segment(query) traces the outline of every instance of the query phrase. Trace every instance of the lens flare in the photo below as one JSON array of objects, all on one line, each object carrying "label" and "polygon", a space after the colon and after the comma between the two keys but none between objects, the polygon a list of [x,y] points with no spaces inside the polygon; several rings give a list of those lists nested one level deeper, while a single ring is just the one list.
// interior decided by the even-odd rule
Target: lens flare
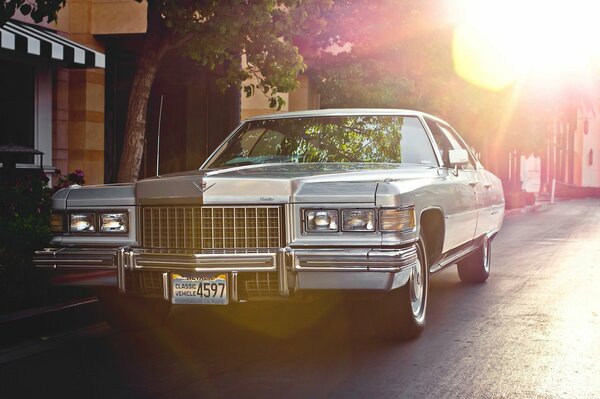
[{"label": "lens flare", "polygon": [[488,0],[461,0],[455,10],[455,28],[453,38],[453,53],[455,69],[458,75],[471,83],[493,90],[500,90],[519,80],[541,80],[547,83],[563,81],[567,79],[584,79],[600,71],[600,48],[593,45],[593,41],[600,33],[600,25],[596,20],[600,12],[600,2],[592,0],[573,0],[569,2],[548,0],[507,0],[500,2]]}]

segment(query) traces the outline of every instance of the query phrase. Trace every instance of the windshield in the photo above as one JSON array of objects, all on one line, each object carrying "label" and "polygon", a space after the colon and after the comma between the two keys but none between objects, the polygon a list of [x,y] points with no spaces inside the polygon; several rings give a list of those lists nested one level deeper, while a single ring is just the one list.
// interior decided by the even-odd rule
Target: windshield
[{"label": "windshield", "polygon": [[432,146],[422,125],[417,117],[390,116],[371,116],[312,117],[290,118],[252,121],[248,122],[232,137],[226,143],[205,167],[210,168],[284,162],[305,163],[350,162],[436,164]]}]

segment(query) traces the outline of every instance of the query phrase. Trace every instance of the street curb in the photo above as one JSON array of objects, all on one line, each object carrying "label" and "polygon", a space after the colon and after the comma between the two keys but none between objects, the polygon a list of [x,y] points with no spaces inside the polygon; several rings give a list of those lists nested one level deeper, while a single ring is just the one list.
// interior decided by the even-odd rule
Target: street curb
[{"label": "street curb", "polygon": [[58,304],[25,310],[5,315],[0,315],[0,348],[17,344],[24,341],[51,335],[70,329],[80,327],[99,320],[98,301],[96,297],[89,297]]},{"label": "street curb", "polygon": [[516,208],[505,211],[505,217],[508,217],[513,215],[526,213],[533,212],[544,211],[550,203],[548,202],[538,202],[540,203],[536,203],[533,205],[529,205],[522,208]]},{"label": "street curb", "polygon": [[43,314],[57,312],[74,308],[79,306],[83,306],[97,302],[97,298],[93,297],[89,297],[59,304],[30,309],[28,309],[5,315],[0,315],[0,327],[4,326],[7,323],[18,321],[31,317],[37,317]]}]

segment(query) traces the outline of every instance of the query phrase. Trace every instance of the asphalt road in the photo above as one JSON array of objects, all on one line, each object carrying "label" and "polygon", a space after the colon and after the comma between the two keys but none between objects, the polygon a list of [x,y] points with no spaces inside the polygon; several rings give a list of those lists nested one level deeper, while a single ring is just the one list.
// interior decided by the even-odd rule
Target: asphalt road
[{"label": "asphalt road", "polygon": [[548,205],[541,211],[509,216],[493,245],[492,275],[487,283],[473,286],[460,283],[454,266],[432,279],[427,329],[419,339],[408,342],[382,342],[371,335],[365,316],[353,311],[353,305],[337,306],[335,299],[313,307],[283,306],[271,307],[226,321],[222,316],[183,309],[172,315],[164,329],[152,332],[116,333],[103,322],[58,336],[46,337],[0,351],[0,397],[5,398],[287,398],[600,398],[600,200],[579,200]]}]

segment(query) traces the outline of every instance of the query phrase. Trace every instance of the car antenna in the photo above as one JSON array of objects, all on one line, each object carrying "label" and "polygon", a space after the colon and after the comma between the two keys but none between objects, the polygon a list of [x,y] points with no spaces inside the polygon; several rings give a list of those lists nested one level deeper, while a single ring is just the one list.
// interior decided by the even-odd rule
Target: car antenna
[{"label": "car antenna", "polygon": [[159,110],[158,126],[157,133],[157,143],[156,164],[156,176],[159,176],[159,171],[160,151],[160,140],[161,124],[162,116],[163,102],[164,96],[165,95],[161,94]]}]

